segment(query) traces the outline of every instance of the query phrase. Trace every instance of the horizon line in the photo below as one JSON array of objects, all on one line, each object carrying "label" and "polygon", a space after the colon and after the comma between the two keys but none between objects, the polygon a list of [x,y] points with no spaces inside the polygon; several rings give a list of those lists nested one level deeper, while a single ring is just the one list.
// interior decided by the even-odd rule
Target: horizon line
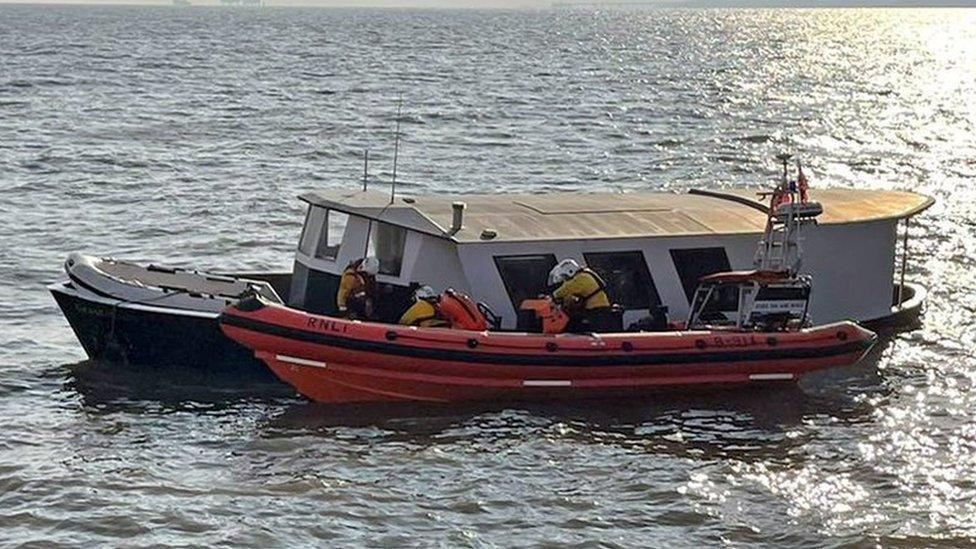
[{"label": "horizon line", "polygon": [[0,0],[0,5],[82,7],[86,6],[149,7],[169,7],[182,9],[211,8],[246,10],[258,10],[268,8],[371,9],[382,10],[413,9],[447,11],[456,10],[482,10],[486,11],[523,10],[565,10],[577,8],[595,9],[610,8],[741,9],[976,9],[976,4],[971,0],[926,1],[912,0],[810,0],[612,0],[606,2],[594,1],[554,1],[546,2],[516,1],[509,5],[500,4],[487,6],[472,4],[444,5],[434,2],[385,2],[375,6],[365,2],[336,3],[326,2],[278,0],[263,0],[260,5],[222,5],[219,0],[208,0],[204,3],[178,4],[164,0],[55,0],[50,2],[42,0]]}]

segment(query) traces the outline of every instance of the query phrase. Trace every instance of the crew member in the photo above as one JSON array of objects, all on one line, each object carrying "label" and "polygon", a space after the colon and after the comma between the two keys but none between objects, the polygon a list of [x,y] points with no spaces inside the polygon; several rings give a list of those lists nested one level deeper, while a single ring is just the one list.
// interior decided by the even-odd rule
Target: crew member
[{"label": "crew member", "polygon": [[549,287],[555,287],[551,295],[553,299],[571,319],[565,330],[572,332],[600,332],[615,331],[617,323],[610,300],[606,291],[606,285],[600,276],[589,268],[581,267],[574,259],[563,259],[549,273]]},{"label": "crew member", "polygon": [[425,285],[416,289],[413,295],[414,303],[404,312],[399,321],[399,324],[403,325],[423,327],[444,327],[448,326],[448,322],[444,319],[439,309],[439,304],[440,298],[431,287]]},{"label": "crew member", "polygon": [[379,269],[379,262],[377,258],[370,256],[353,261],[345,269],[340,280],[336,301],[339,313],[342,317],[358,319],[369,319],[372,314],[374,293],[376,284],[375,277]]}]

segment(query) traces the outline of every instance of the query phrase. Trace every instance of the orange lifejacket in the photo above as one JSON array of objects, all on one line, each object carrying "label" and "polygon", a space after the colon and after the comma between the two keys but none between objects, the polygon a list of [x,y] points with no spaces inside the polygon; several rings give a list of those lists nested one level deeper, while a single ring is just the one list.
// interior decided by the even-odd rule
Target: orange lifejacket
[{"label": "orange lifejacket", "polygon": [[571,319],[569,315],[559,306],[554,301],[551,297],[536,299],[526,299],[520,305],[520,310],[535,312],[536,318],[541,321],[542,333],[547,334],[559,334],[564,332],[569,324]]},{"label": "orange lifejacket", "polygon": [[449,324],[451,328],[475,331],[483,331],[488,329],[488,323],[486,318],[479,310],[476,303],[467,295],[449,288],[442,294],[437,307],[438,311]]}]

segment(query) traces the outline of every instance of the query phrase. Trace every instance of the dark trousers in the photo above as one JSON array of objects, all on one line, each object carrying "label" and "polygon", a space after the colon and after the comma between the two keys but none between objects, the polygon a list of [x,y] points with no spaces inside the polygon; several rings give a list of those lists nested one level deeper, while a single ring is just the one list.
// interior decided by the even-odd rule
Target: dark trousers
[{"label": "dark trousers", "polygon": [[567,326],[566,332],[577,333],[588,333],[592,332],[601,333],[609,333],[622,331],[622,319],[619,313],[608,307],[580,311],[574,315]]},{"label": "dark trousers", "polygon": [[354,296],[347,299],[347,318],[362,320],[367,320],[371,319],[372,301],[369,297]]}]

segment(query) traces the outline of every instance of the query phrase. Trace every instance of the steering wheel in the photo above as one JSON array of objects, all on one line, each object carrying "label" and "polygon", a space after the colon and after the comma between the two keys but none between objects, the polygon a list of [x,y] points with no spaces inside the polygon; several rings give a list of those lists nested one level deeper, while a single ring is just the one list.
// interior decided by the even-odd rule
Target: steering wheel
[{"label": "steering wheel", "polygon": [[502,318],[494,313],[486,303],[482,302],[478,302],[477,305],[478,310],[486,319],[492,329],[498,330],[501,326]]}]

